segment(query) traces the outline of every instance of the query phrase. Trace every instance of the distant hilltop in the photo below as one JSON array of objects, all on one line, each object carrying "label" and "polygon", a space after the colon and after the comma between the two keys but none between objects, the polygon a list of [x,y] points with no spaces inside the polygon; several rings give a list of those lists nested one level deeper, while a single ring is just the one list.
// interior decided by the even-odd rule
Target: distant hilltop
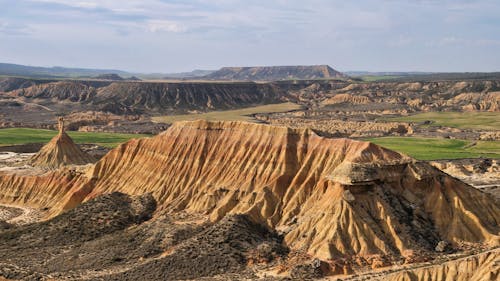
[{"label": "distant hilltop", "polygon": [[125,79],[118,75],[113,73],[109,73],[111,74],[102,74],[95,77],[93,78],[100,80],[108,80],[117,81],[121,81],[125,80]]},{"label": "distant hilltop", "polygon": [[310,66],[272,66],[250,67],[224,67],[219,70],[209,74],[203,77],[204,79],[217,80],[257,81],[273,81],[280,80],[303,79],[341,79],[349,77],[327,65],[312,65]]}]

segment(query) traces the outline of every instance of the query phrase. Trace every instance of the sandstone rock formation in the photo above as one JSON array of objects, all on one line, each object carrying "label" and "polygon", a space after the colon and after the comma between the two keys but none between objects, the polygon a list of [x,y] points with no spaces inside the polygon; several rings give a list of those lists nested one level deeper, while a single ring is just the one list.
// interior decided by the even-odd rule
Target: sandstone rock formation
[{"label": "sandstone rock formation", "polygon": [[444,281],[448,280],[461,281],[497,281],[500,277],[500,265],[499,261],[500,257],[500,250],[496,250],[476,255],[469,257],[451,261],[440,264],[420,267],[415,269],[411,269],[377,278],[373,278],[369,280],[399,281],[415,280],[418,281]]},{"label": "sandstone rock formation", "polygon": [[391,135],[403,135],[412,134],[414,129],[408,123],[398,122],[376,122],[354,121],[343,121],[332,118],[325,118],[319,119],[295,117],[282,117],[278,118],[273,118],[265,121],[271,124],[281,126],[285,126],[295,128],[310,128],[323,135],[329,135],[337,137],[349,137],[353,138],[366,137],[375,137]]},{"label": "sandstone rock formation", "polygon": [[65,165],[82,165],[95,162],[93,158],[82,151],[80,149],[66,133],[64,127],[64,122],[62,118],[59,118],[59,133],[36,154],[29,161],[31,165],[43,168],[55,169]]},{"label": "sandstone rock formation", "polygon": [[140,82],[125,81],[121,82],[99,81],[60,81],[41,84],[8,92],[7,94],[10,99],[15,98],[21,99],[22,102],[39,103],[45,106],[58,108],[58,103],[65,102],[66,110],[84,111],[88,110],[108,112],[119,114],[157,113],[220,110],[262,104],[276,103],[286,100],[286,93],[280,88],[270,84],[260,84],[248,82],[232,83],[202,83],[186,82],[182,83]]},{"label": "sandstone rock formation", "polygon": [[[340,121],[373,122],[387,116],[400,116],[418,112],[439,111],[487,111],[498,112],[500,103],[499,98],[500,82],[496,80],[423,82],[407,83],[388,82],[370,83],[356,83],[332,79],[316,80],[289,80],[260,83],[244,82],[149,82],[82,80],[77,81],[23,80],[0,80],[0,93],[4,87],[6,92],[0,94],[0,127],[17,127],[48,128],[52,127],[56,112],[74,113],[91,112],[106,114],[110,113],[121,116],[137,116],[145,122],[125,121],[116,126],[127,132],[146,132],[141,129],[148,125],[147,132],[158,132],[153,124],[144,124],[153,116],[162,115],[196,113],[218,110],[224,110],[290,101],[302,105],[304,110],[286,115],[269,113],[265,117],[266,122],[283,117],[298,117],[293,122],[302,127],[308,122],[307,118],[323,121],[326,119]],[[370,127],[374,127],[373,133],[362,133],[357,136],[377,136],[381,134],[391,134],[392,128],[379,130],[380,125],[364,126],[363,132]],[[454,138],[462,138],[479,139],[479,132],[452,133]],[[94,130],[117,131],[110,126],[88,124],[86,130]],[[336,129],[324,124],[321,125],[329,135],[336,135]],[[354,132],[343,132],[341,136],[351,136]],[[435,133],[442,137],[447,137],[449,132],[444,133]],[[302,114],[303,118],[291,114]]]},{"label": "sandstone rock formation", "polygon": [[377,111],[381,113],[385,110],[403,109],[411,112],[420,111],[452,110],[457,111],[498,111],[500,83],[499,81],[442,81],[438,82],[422,82],[408,83],[388,82],[354,83],[338,82],[336,86],[326,83],[314,82],[310,86],[290,91],[291,95],[314,106],[327,106],[332,109],[339,110],[355,111]]},{"label": "sandstone rock formation", "polygon": [[96,94],[96,88],[82,83],[71,81],[60,81],[43,84],[35,85],[30,87],[24,88],[14,91],[9,94],[12,96],[17,96],[32,99],[44,99],[65,100],[73,102],[84,102],[93,98]]},{"label": "sandstone rock formation", "polygon": [[5,78],[0,78],[0,92],[7,92],[18,89],[25,88],[41,83],[47,82],[49,81],[39,80],[29,79],[13,77],[9,77]]},{"label": "sandstone rock formation", "polygon": [[365,96],[356,96],[348,94],[339,94],[327,99],[326,99],[320,104],[325,105],[336,104],[343,103],[362,104],[366,104],[371,102],[370,98],[369,98]]},{"label": "sandstone rock formation", "polygon": [[448,101],[448,104],[462,106],[462,109],[466,111],[488,111],[495,112],[500,111],[500,92],[492,92],[487,94],[481,93],[466,93],[460,94],[454,97]]},{"label": "sandstone rock formation", "polygon": [[[498,244],[500,210],[497,202],[491,197],[424,163],[416,162],[408,157],[370,143],[345,139],[329,139],[320,137],[308,130],[235,122],[216,122],[196,121],[175,124],[163,133],[153,138],[132,140],[111,151],[85,173],[76,175],[64,170],[39,177],[1,175],[0,188],[7,191],[0,198],[4,202],[24,202],[51,208],[51,214],[60,213],[96,196],[117,191],[135,195],[151,192],[158,202],[159,210],[174,213],[182,210],[207,215],[215,222],[230,214],[246,214],[256,222],[281,231],[284,235],[286,244],[293,249],[301,249],[320,258],[334,258],[359,255],[365,257],[376,255],[412,258],[422,252],[432,251],[441,240],[449,242],[455,247],[464,242]],[[36,196],[44,188],[43,201]]]},{"label": "sandstone rock formation", "polygon": [[196,83],[192,82],[180,83],[154,83],[132,82],[123,82],[121,83],[113,83],[106,87],[100,88],[97,96],[91,103],[99,108],[100,110],[119,114],[130,113],[177,112],[185,112],[195,110],[204,111],[229,109],[260,104],[276,103],[285,100],[286,94],[279,88],[269,84],[245,83]]}]

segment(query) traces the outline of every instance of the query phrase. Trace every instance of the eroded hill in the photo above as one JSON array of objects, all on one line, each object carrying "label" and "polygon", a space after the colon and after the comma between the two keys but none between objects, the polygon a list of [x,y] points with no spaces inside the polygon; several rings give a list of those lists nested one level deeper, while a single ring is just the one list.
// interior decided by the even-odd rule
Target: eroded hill
[{"label": "eroded hill", "polygon": [[256,83],[248,82],[174,82],[48,81],[6,78],[0,82],[5,84],[5,92],[0,93],[0,127],[18,127],[55,128],[54,120],[56,115],[62,113],[70,115],[68,127],[72,130],[123,132],[157,133],[168,125],[152,122],[153,117],[169,115],[202,113],[286,102],[298,103],[304,109],[283,113],[251,114],[254,121],[299,128],[311,128],[323,135],[342,137],[375,137],[393,135],[409,135],[449,137],[464,139],[498,139],[498,133],[493,131],[467,130],[446,127],[442,128],[409,122],[388,122],[386,118],[399,117],[426,112],[500,112],[500,83],[496,80],[447,81],[400,83],[395,82],[365,83],[354,83],[336,80],[299,80]]},{"label": "eroded hill", "polygon": [[41,208],[49,208],[52,215],[59,214],[95,197],[117,191],[133,195],[151,193],[158,203],[158,210],[172,214],[182,211],[201,214],[215,222],[234,214],[246,214],[252,221],[283,233],[285,245],[296,251],[302,251],[322,259],[349,260],[348,264],[390,264],[402,260],[410,263],[431,258],[436,248],[442,241],[458,251],[464,244],[479,243],[493,246],[499,243],[498,219],[500,215],[498,203],[494,198],[445,174],[425,163],[416,162],[410,158],[367,142],[319,137],[311,131],[236,122],[212,122],[199,121],[175,124],[162,134],[149,139],[132,140],[113,150],[86,171],[77,172],[67,168],[41,175],[25,176],[2,173],[0,187],[3,191],[0,200],[5,203],[26,204]]}]

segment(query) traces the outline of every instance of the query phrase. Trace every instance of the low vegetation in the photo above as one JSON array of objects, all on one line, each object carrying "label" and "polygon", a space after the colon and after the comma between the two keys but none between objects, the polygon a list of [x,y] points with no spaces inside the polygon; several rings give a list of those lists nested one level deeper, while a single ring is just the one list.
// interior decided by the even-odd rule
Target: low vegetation
[{"label": "low vegetation", "polygon": [[486,157],[500,159],[500,141],[472,141],[452,139],[425,138],[413,137],[382,137],[380,138],[371,138],[367,140],[390,149],[409,155],[417,159],[422,160],[454,159]]},{"label": "low vegetation", "polygon": [[179,121],[190,121],[202,119],[202,120],[219,121],[255,121],[252,115],[260,113],[273,113],[286,112],[301,109],[302,107],[296,103],[286,102],[288,103],[271,104],[253,107],[238,109],[234,110],[220,111],[215,111],[206,113],[196,114],[172,115],[165,116],[153,117],[153,121],[158,122],[172,123]]},{"label": "low vegetation", "polygon": [[372,82],[388,80],[399,78],[403,77],[402,76],[390,75],[367,75],[365,76],[361,76],[360,78],[364,81],[368,82]]},{"label": "low vegetation", "polygon": [[[53,130],[22,128],[8,128],[6,129],[0,129],[0,146],[33,143],[46,143],[57,134],[57,131]],[[89,143],[96,144],[107,147],[114,147],[133,138],[146,137],[150,135],[128,134],[111,133],[91,132],[67,132],[76,143]]]},{"label": "low vegetation", "polygon": [[500,112],[428,112],[409,116],[384,119],[390,121],[397,121],[421,123],[427,121],[431,121],[430,126],[442,126],[466,129],[493,130],[500,130]]}]

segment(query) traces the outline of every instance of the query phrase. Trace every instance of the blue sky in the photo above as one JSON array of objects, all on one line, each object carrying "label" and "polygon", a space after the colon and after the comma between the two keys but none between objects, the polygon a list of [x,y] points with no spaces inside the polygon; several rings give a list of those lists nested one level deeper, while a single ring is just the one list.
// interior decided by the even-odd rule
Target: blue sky
[{"label": "blue sky", "polygon": [[283,0],[185,0],[0,0],[0,61],[30,65],[105,68],[110,68],[141,72],[175,72],[196,69],[216,69],[222,66],[288,65],[328,64],[339,70],[398,71],[500,71],[500,1],[496,0],[316,0]]}]

